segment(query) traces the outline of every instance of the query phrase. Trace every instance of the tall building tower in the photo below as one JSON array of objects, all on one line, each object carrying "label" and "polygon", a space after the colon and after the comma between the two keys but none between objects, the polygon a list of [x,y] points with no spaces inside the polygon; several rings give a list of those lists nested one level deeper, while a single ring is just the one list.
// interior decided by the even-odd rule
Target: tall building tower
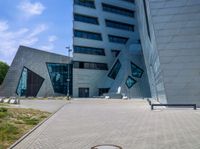
[{"label": "tall building tower", "polygon": [[74,37],[73,41],[74,51],[73,86],[73,97],[89,97],[98,96],[107,93],[111,96],[118,96],[124,95],[130,98],[135,97],[150,97],[149,83],[144,63],[140,40],[139,35],[135,1],[131,0],[74,0]]}]

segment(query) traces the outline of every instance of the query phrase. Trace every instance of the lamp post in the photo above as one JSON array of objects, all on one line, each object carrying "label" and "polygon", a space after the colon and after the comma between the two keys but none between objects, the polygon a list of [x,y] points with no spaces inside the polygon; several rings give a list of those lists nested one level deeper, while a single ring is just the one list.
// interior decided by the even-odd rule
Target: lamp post
[{"label": "lamp post", "polygon": [[[67,100],[69,100],[69,93],[70,79],[70,61],[68,64],[68,71],[67,75],[68,73],[67,80]],[[71,60],[70,57],[70,52],[73,50],[69,47],[71,46],[65,48],[69,50],[68,51],[69,60]]]}]

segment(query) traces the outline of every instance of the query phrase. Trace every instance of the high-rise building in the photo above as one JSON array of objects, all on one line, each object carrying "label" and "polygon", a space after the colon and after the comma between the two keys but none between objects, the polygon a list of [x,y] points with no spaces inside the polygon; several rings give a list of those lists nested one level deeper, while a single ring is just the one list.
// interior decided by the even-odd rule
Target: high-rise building
[{"label": "high-rise building", "polygon": [[90,97],[102,95],[107,93],[111,96],[122,95],[129,97],[151,97],[146,70],[144,63],[140,40],[138,28],[138,24],[136,14],[136,5],[134,0],[95,0],[97,1],[89,0],[74,0],[74,10],[73,14],[74,18],[74,29],[73,27],[74,35],[73,43],[74,53],[73,61],[74,59],[73,94],[76,97]]}]

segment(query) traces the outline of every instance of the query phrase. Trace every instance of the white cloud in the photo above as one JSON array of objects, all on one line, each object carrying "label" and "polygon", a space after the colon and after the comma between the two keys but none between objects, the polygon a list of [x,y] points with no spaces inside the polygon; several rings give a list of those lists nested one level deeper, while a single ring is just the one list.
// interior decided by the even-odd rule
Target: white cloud
[{"label": "white cloud", "polygon": [[47,30],[47,26],[43,24],[37,26],[33,29],[32,30],[27,28],[20,28],[20,29],[16,31],[12,31],[9,27],[9,25],[6,21],[2,21],[0,20],[0,58],[5,60],[9,63],[10,63],[16,52],[19,46],[19,45],[32,46],[38,43],[40,34],[45,31]]},{"label": "white cloud", "polygon": [[53,35],[49,36],[48,39],[47,44],[44,45],[40,47],[40,49],[48,51],[53,51],[55,47],[55,44],[54,46],[56,39],[57,41],[57,36]]},{"label": "white cloud", "polygon": [[45,9],[46,9],[42,3],[38,2],[32,3],[28,0],[23,0],[19,5],[18,7],[23,13],[26,17],[28,17],[36,15],[41,15]]}]

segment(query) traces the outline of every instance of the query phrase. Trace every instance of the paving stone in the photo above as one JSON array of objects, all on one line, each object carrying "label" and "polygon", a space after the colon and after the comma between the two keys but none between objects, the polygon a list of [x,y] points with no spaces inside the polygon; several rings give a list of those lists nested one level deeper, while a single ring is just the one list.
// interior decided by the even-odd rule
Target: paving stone
[{"label": "paving stone", "polygon": [[162,109],[158,111],[151,111],[147,101],[141,100],[87,100],[74,100],[67,104],[53,116],[19,144],[14,148],[17,149],[59,149],[91,149],[92,146],[103,144],[114,144],[120,146],[124,149],[196,149],[200,148],[200,110],[184,109]]}]

